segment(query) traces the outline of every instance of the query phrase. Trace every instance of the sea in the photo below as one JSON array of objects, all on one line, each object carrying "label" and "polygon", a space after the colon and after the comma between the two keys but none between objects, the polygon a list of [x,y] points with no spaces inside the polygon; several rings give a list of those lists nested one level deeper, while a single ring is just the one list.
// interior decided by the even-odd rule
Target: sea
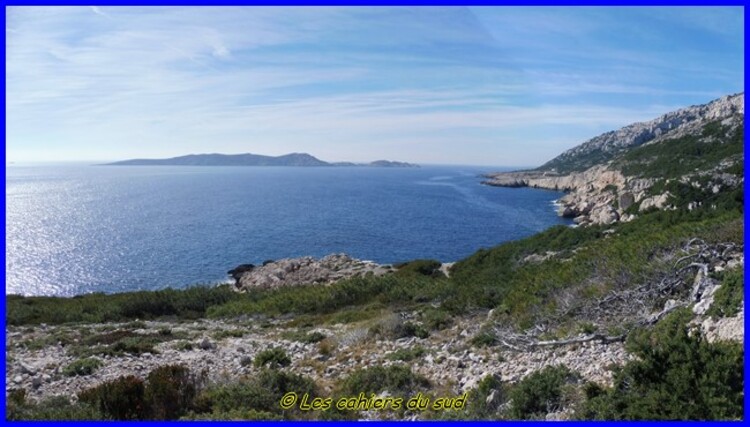
[{"label": "sea", "polygon": [[424,257],[452,263],[481,249],[525,237],[559,224],[571,222],[556,215],[554,203],[563,193],[525,188],[501,188],[482,185],[481,174],[508,168],[457,166],[424,166],[416,168],[336,167],[249,167],[109,166],[85,164],[6,165],[6,294],[68,296],[94,292],[109,293],[228,282],[227,271],[240,264],[308,255],[318,257],[333,253],[346,253],[356,258],[383,263],[396,263]]}]

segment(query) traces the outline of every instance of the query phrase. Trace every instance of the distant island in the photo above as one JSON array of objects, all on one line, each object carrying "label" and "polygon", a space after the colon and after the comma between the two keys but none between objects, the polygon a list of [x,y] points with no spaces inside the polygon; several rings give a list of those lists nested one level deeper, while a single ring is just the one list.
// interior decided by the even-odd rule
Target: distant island
[{"label": "distant island", "polygon": [[283,166],[306,167],[320,167],[353,166],[402,168],[409,167],[419,167],[419,165],[403,162],[384,160],[379,160],[368,163],[338,162],[326,162],[306,153],[294,153],[278,156],[270,156],[247,153],[234,155],[211,153],[213,154],[195,154],[163,159],[133,159],[104,164],[106,165],[123,166],[152,166],[157,165],[180,166]]}]

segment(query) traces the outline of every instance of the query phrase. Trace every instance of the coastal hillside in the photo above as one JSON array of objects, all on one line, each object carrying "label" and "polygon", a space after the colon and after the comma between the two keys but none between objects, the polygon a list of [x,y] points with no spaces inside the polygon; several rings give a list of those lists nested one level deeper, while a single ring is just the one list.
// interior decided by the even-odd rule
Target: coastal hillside
[{"label": "coastal hillside", "polygon": [[703,105],[692,106],[668,113],[650,121],[631,124],[620,129],[602,134],[564,152],[535,170],[540,171],[547,171],[565,174],[572,172],[581,172],[598,164],[604,164],[630,150],[638,146],[700,133],[700,129],[710,123],[718,122],[724,125],[741,125],[744,112],[744,92],[720,98]]},{"label": "coastal hillside", "polygon": [[360,420],[381,419],[480,420],[741,420],[744,413],[744,96],[735,95],[596,137],[536,170],[486,175],[484,183],[497,186],[549,188],[568,191],[560,202],[560,214],[574,218],[579,227],[557,226],[527,238],[485,248],[453,264],[424,258],[394,265],[380,265],[338,253],[319,259],[304,257],[227,266],[230,285],[108,294],[94,293],[71,298],[6,296],[6,415],[7,419],[228,420]]},{"label": "coastal hillside", "polygon": [[194,154],[170,158],[158,159],[135,159],[119,161],[105,164],[109,166],[272,166],[305,167],[355,166],[388,167],[416,167],[417,165],[402,162],[383,160],[379,160],[368,163],[336,162],[332,163],[326,162],[306,153],[294,153],[278,156],[270,156],[246,153],[233,155],[213,153],[215,154]]},{"label": "coastal hillside", "polygon": [[694,106],[672,112],[648,122],[629,125],[619,130],[605,133],[571,149],[534,170],[516,172],[488,174],[485,184],[496,186],[542,188],[568,191],[567,195],[559,200],[559,215],[572,218],[579,224],[608,224],[631,221],[643,212],[654,209],[694,208],[705,203],[711,204],[721,191],[733,191],[741,198],[744,170],[744,93],[719,98],[705,105]]}]

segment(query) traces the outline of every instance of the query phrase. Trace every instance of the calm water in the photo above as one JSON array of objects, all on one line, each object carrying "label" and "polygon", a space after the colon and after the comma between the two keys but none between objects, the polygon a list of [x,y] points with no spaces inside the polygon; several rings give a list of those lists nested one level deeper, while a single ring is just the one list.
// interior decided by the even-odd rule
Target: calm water
[{"label": "calm water", "polygon": [[418,258],[435,258],[445,262],[458,260],[484,247],[527,236],[551,226],[568,222],[557,217],[551,203],[562,194],[543,190],[495,188],[481,185],[477,175],[494,169],[486,168],[432,166],[415,169],[358,168],[151,167],[116,167],[77,165],[55,166],[10,166],[6,173],[6,292],[30,295],[70,295],[94,291],[112,292],[225,281],[226,271],[241,263],[260,263],[267,259],[346,252],[354,257],[388,263]]}]

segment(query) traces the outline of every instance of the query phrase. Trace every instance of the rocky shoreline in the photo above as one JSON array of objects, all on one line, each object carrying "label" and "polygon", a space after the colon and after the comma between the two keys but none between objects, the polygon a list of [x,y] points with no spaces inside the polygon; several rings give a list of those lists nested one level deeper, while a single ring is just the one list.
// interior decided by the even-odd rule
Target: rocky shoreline
[{"label": "rocky shoreline", "polygon": [[528,187],[568,192],[557,201],[559,216],[573,219],[578,224],[609,224],[620,221],[625,222],[632,220],[634,215],[625,212],[632,204],[640,202],[639,212],[654,207],[661,209],[666,207],[669,193],[651,197],[645,191],[653,185],[654,180],[625,177],[619,170],[611,170],[604,166],[595,166],[583,172],[576,172],[566,175],[562,175],[547,171],[527,171],[498,173],[485,175],[485,180],[481,182],[486,185],[502,187]]}]

